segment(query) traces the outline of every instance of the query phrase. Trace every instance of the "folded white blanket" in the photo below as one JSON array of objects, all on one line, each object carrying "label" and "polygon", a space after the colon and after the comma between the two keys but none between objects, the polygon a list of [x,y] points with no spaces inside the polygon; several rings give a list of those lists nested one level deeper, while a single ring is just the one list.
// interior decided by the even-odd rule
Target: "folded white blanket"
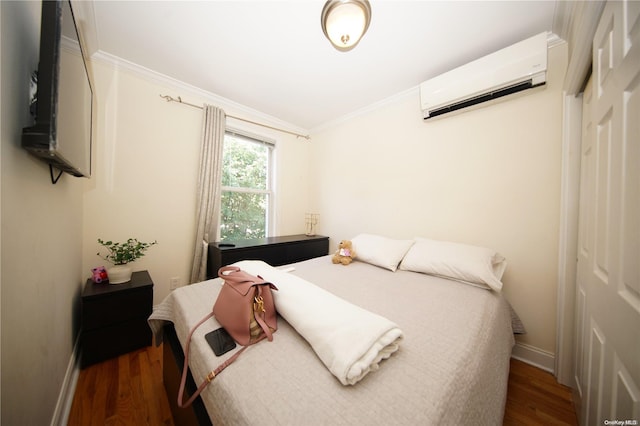
[{"label": "folded white blanket", "polygon": [[378,369],[380,361],[387,358],[398,349],[403,333],[394,323],[385,318],[352,304],[301,278],[273,267],[261,261],[242,261],[234,264],[254,275],[258,275],[277,286],[278,290],[273,292],[277,311],[301,336],[305,338],[325,365],[340,381],[344,385],[353,385],[370,372]]}]

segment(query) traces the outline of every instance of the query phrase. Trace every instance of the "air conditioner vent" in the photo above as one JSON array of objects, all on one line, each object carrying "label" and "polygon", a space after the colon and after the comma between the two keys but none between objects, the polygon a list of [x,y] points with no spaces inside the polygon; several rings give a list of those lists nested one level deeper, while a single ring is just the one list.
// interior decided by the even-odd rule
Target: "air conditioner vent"
[{"label": "air conditioner vent", "polygon": [[448,72],[425,82],[420,85],[421,101],[424,120],[450,113],[526,90],[545,85],[546,81],[547,59],[547,37],[545,32],[513,45]]}]

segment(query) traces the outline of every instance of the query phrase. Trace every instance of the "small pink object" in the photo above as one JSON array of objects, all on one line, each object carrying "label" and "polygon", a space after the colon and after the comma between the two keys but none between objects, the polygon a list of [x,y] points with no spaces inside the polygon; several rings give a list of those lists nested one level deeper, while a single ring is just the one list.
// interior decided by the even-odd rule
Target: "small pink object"
[{"label": "small pink object", "polygon": [[106,270],[104,266],[100,266],[92,269],[92,280],[96,283],[101,283],[108,280],[108,276]]},{"label": "small pink object", "polygon": [[350,257],[351,255],[351,251],[348,249],[342,248],[341,250],[340,248],[339,254],[342,256]]}]

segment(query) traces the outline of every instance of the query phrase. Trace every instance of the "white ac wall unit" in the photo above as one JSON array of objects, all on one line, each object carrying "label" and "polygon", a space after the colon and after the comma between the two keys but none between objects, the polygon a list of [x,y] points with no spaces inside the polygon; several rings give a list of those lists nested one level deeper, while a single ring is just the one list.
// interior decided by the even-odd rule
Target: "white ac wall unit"
[{"label": "white ac wall unit", "polygon": [[424,120],[456,111],[529,89],[545,85],[546,81],[547,61],[547,33],[539,34],[426,81],[420,85],[421,104]]}]

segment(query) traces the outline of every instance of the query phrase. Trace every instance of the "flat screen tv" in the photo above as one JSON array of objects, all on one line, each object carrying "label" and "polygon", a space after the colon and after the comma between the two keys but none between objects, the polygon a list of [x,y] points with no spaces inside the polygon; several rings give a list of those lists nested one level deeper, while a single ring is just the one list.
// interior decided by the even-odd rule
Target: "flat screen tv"
[{"label": "flat screen tv", "polygon": [[[70,1],[66,0],[49,1],[45,0],[42,4],[40,46],[37,79],[37,100],[35,104],[35,125],[23,129],[21,146],[59,171],[58,179],[63,171],[78,177],[91,177],[92,136],[92,112],[93,92],[86,61],[86,50],[83,46]],[[53,181],[53,170],[51,174]]]}]

